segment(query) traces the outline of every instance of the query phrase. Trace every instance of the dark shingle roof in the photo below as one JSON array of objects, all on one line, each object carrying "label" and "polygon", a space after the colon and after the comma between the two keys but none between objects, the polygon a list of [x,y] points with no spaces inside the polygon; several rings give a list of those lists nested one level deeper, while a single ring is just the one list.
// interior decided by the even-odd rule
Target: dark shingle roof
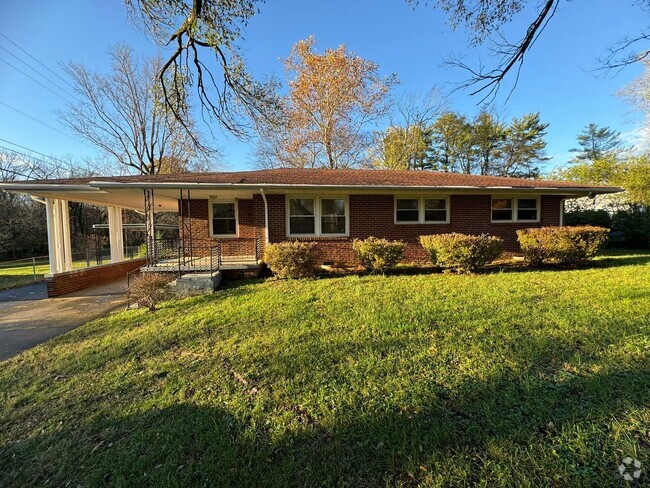
[{"label": "dark shingle roof", "polygon": [[78,178],[21,182],[14,183],[76,185],[90,184],[101,187],[104,182],[123,183],[162,183],[232,185],[308,186],[375,187],[455,187],[486,188],[500,187],[517,188],[598,188],[614,190],[613,188],[563,181],[539,180],[493,176],[472,175],[446,172],[391,170],[340,170],[318,169],[291,169],[287,168],[251,171],[171,174]]}]

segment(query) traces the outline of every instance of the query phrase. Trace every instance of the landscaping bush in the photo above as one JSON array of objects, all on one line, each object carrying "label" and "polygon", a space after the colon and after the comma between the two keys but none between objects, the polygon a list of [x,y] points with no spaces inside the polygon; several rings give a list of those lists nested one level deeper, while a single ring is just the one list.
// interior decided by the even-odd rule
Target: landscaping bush
[{"label": "landscaping bush", "polygon": [[629,206],[628,209],[618,211],[613,215],[612,222],[612,227],[621,234],[622,244],[628,247],[645,249],[650,248],[650,209],[638,206]]},{"label": "landscaping bush", "polygon": [[129,303],[135,303],[139,306],[146,307],[151,311],[155,311],[158,304],[171,298],[173,294],[169,287],[170,279],[166,276],[156,273],[143,273],[131,283],[128,289],[128,299]]},{"label": "landscaping bush", "polygon": [[577,226],[575,227],[549,227],[522,229],[517,231],[518,238],[526,263],[532,266],[538,266],[544,263],[550,263],[554,262],[566,265],[575,265],[585,261],[594,256],[597,252],[607,241],[609,229],[592,226]]},{"label": "landscaping bush", "polygon": [[499,257],[502,251],[503,242],[500,238],[483,234],[478,236],[451,233],[449,234],[428,235],[420,237],[420,243],[428,253],[433,264],[441,267],[459,272],[473,272]]},{"label": "landscaping bush", "polygon": [[313,243],[294,241],[267,245],[264,260],[274,274],[280,278],[305,278],[314,276],[316,269],[316,259],[313,250]]},{"label": "landscaping bush", "polygon": [[371,236],[364,240],[354,239],[352,247],[361,263],[364,268],[371,272],[377,272],[384,273],[395,267],[402,258],[406,247],[405,243],[401,241],[390,241],[386,239],[381,239]]},{"label": "landscaping bush", "polygon": [[586,225],[610,228],[612,224],[610,214],[605,210],[601,209],[599,210],[577,210],[565,212],[563,221],[565,226],[582,226]]}]

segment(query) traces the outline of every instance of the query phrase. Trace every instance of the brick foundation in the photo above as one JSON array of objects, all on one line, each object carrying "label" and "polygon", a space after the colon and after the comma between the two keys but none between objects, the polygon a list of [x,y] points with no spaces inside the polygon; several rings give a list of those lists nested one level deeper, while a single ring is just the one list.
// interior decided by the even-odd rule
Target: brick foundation
[{"label": "brick foundation", "polygon": [[77,291],[86,288],[115,281],[126,276],[127,273],[145,264],[146,259],[134,259],[113,264],[109,264],[80,269],[46,276],[47,291],[48,297],[56,297]]}]

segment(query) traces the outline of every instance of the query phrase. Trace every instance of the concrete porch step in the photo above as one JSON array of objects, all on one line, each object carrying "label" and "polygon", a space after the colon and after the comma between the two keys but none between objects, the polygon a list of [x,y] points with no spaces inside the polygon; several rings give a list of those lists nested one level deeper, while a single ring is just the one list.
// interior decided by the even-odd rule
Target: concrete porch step
[{"label": "concrete porch step", "polygon": [[213,273],[191,273],[182,275],[174,281],[174,286],[177,294],[181,296],[189,296],[215,292],[222,280],[222,274],[220,270]]}]

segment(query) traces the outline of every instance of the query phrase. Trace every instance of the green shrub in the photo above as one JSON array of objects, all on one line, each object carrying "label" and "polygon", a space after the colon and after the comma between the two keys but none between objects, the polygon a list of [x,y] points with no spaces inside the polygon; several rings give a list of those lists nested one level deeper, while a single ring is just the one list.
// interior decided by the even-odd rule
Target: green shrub
[{"label": "green shrub", "polygon": [[532,266],[539,266],[544,263],[558,263],[566,265],[575,265],[585,261],[594,256],[597,252],[607,241],[609,229],[592,226],[578,226],[574,227],[546,227],[517,230],[518,239],[526,262]]},{"label": "green shrub", "polygon": [[621,235],[619,239],[623,241],[622,244],[628,247],[650,249],[650,208],[647,209],[639,206],[630,206],[626,209],[617,211],[612,218],[612,226],[617,233]]},{"label": "green shrub", "polygon": [[428,235],[420,237],[420,243],[429,254],[432,263],[443,268],[450,269],[460,272],[473,272],[499,257],[502,251],[503,241],[497,237],[485,235],[474,236],[455,233],[448,234]]},{"label": "green shrub", "polygon": [[563,221],[565,226],[582,226],[587,225],[610,228],[612,223],[610,215],[606,210],[578,210],[565,212]]},{"label": "green shrub", "polygon": [[173,293],[169,287],[170,278],[162,274],[154,273],[143,273],[131,283],[128,289],[128,299],[129,303],[134,303],[151,311],[155,311],[158,304],[173,297]]},{"label": "green shrub", "polygon": [[386,239],[381,239],[371,236],[364,240],[356,239],[353,242],[352,247],[361,263],[366,270],[373,272],[385,273],[396,266],[402,258],[406,247],[405,243],[401,241],[390,241]]},{"label": "green shrub", "polygon": [[280,278],[305,278],[314,276],[316,269],[316,258],[313,249],[313,243],[293,241],[267,245],[264,260],[274,274]]}]

